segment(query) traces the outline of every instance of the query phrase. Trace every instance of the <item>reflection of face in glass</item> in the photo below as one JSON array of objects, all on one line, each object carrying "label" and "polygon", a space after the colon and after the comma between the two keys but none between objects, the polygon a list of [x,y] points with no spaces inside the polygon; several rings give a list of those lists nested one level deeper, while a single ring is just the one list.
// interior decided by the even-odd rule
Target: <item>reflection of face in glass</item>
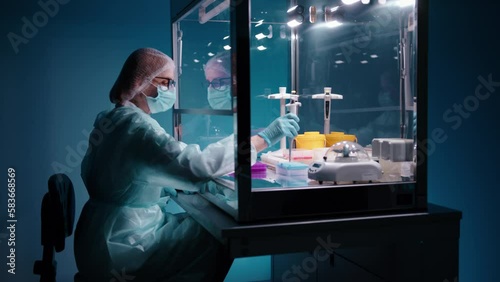
[{"label": "reflection of face in glass", "polygon": [[225,53],[220,53],[210,59],[204,67],[206,81],[205,86],[207,89],[207,99],[212,109],[223,109],[228,110],[232,108],[231,101],[231,78],[230,53],[224,52]]},{"label": "reflection of face in glass", "polygon": [[225,77],[221,78],[216,78],[211,81],[206,81],[205,85],[207,88],[207,95],[208,93],[207,99],[210,105],[214,109],[231,109],[231,89],[230,85],[231,79],[230,77]]},{"label": "reflection of face in glass", "polygon": [[231,109],[231,101],[230,90],[228,87],[227,89],[223,91],[219,91],[210,87],[208,89],[208,98],[207,98],[210,105],[213,109],[224,109],[226,110]]}]

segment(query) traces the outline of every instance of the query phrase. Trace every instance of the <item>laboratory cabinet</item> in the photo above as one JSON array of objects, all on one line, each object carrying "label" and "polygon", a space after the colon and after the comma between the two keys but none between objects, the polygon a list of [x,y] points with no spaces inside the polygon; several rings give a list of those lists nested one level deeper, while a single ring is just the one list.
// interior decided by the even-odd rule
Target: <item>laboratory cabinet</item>
[{"label": "laboratory cabinet", "polygon": [[400,281],[417,281],[421,282],[436,281],[458,281],[460,225],[462,215],[460,211],[429,203],[427,211],[423,212],[395,213],[387,215],[347,215],[339,217],[316,217],[279,219],[249,222],[236,222],[233,218],[198,194],[188,195],[180,193],[174,200],[181,206],[199,223],[224,245],[230,256],[234,258],[271,255],[271,266],[270,281]]},{"label": "laboratory cabinet", "polygon": [[[176,139],[189,144],[198,144],[202,150],[217,141],[234,149],[234,171],[196,185],[202,186],[202,196],[240,222],[289,218],[422,212],[427,209],[427,155],[424,141],[427,137],[427,1],[413,0],[195,0],[191,1],[172,1],[172,42],[173,57],[176,64],[177,100],[173,110],[173,131]],[[289,113],[298,115],[300,130],[295,138],[283,138],[254,155],[251,139],[277,119]]]},{"label": "laboratory cabinet", "polygon": [[316,255],[312,252],[272,255],[272,281],[332,281],[341,282],[358,281],[369,282],[392,281],[418,282],[423,281],[457,281],[459,272],[458,265],[459,251],[457,238],[436,238],[426,241],[417,240],[405,242],[394,242],[378,245],[357,246],[337,249],[330,255],[325,251],[319,251]]}]

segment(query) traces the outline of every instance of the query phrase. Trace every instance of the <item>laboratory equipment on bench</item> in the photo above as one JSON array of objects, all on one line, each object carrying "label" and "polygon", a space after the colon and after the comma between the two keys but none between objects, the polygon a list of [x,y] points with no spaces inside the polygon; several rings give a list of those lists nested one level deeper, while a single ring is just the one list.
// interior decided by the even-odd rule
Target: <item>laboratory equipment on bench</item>
[{"label": "laboratory equipment on bench", "polygon": [[[262,178],[266,178],[266,164],[263,163],[259,161],[258,161],[253,165],[251,167],[251,177],[257,179]],[[228,176],[235,177],[235,172],[233,172],[227,175],[230,175]]]},{"label": "laboratory equipment on bench", "polygon": [[414,142],[412,139],[394,138],[374,138],[372,141],[372,158],[380,163],[383,173],[382,181],[399,181],[413,178],[415,166],[414,153]]},{"label": "laboratory equipment on bench", "polygon": [[[381,178],[382,173],[380,164],[372,160],[360,144],[348,141],[343,141],[335,144],[328,149],[322,161],[316,161],[309,166],[308,173],[308,178],[314,180],[318,181],[319,184],[323,184],[324,181],[333,181],[335,185],[338,182],[350,182],[367,181],[369,182],[377,180]],[[333,159],[328,155],[332,151],[336,153]]]},{"label": "laboratory equipment on bench", "polygon": [[[279,87],[279,93],[269,94],[267,98],[270,99],[279,99],[280,101],[280,116],[284,116],[286,113],[286,99],[295,99],[296,102],[298,99],[298,95],[294,94],[286,93],[286,87]],[[280,142],[280,150],[282,151],[283,155],[285,154],[286,146],[286,137],[284,137]]]},{"label": "laboratory equipment on bench", "polygon": [[294,187],[307,186],[308,182],[308,165],[298,162],[281,162],[277,164],[276,171],[276,182],[280,184],[285,187]]},{"label": "laboratory equipment on bench", "polygon": [[295,147],[298,148],[303,149],[307,149],[311,150],[317,148],[324,148],[326,143],[326,139],[324,134],[320,134],[320,132],[316,131],[307,131],[309,132],[304,132],[304,134],[300,134],[295,137]]},{"label": "laboratory equipment on bench", "polygon": [[330,147],[335,144],[342,141],[349,141],[353,142],[358,143],[356,135],[350,134],[346,134],[343,132],[332,132],[328,134],[325,134],[326,143],[326,147]]},{"label": "laboratory equipment on bench", "polygon": [[376,138],[372,140],[372,151],[373,149],[372,157],[374,158],[388,160],[394,162],[398,162],[413,161],[413,147],[414,147],[412,139],[392,138]]},{"label": "laboratory equipment on bench", "polygon": [[330,125],[331,107],[331,103],[332,99],[343,99],[343,95],[331,93],[331,87],[324,87],[324,93],[318,94],[313,94],[312,97],[314,99],[323,99],[324,101],[324,134],[329,134],[330,132]]}]

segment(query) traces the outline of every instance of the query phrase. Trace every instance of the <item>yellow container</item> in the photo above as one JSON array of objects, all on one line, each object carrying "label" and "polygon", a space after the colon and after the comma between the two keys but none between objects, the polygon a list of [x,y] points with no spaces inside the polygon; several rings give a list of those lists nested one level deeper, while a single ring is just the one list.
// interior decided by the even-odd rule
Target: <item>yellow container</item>
[{"label": "yellow container", "polygon": [[330,134],[326,134],[325,136],[326,140],[326,146],[329,147],[338,142],[343,141],[344,132],[331,132]]},{"label": "yellow container", "polygon": [[315,148],[321,148],[325,147],[326,142],[325,135],[316,131],[314,132],[304,132],[304,134],[299,134],[295,139],[296,148],[307,149],[311,150]]},{"label": "yellow container", "polygon": [[341,141],[349,141],[358,143],[357,142],[357,137],[354,135],[344,134],[344,140]]},{"label": "yellow container", "polygon": [[339,142],[344,141],[349,141],[356,142],[357,144],[357,139],[355,135],[345,134],[343,133],[345,132],[332,132],[329,134],[325,135],[326,141],[326,146],[329,147]]}]

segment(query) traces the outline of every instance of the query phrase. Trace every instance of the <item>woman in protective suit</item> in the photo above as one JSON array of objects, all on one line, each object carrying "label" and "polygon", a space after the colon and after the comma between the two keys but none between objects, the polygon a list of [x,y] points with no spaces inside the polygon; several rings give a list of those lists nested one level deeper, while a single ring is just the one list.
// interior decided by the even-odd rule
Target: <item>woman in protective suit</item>
[{"label": "woman in protective suit", "polygon": [[[90,198],[84,206],[78,222],[75,234],[75,256],[79,273],[89,281],[115,281],[126,279],[134,281],[222,281],[232,261],[224,255],[221,244],[187,214],[169,214],[164,208],[169,194],[176,190],[198,191],[198,184],[234,170],[234,136],[230,136],[201,150],[198,145],[190,145],[177,141],[164,130],[149,114],[165,111],[172,107],[176,98],[173,78],[175,68],[172,59],[158,50],[147,48],[135,50],[128,58],[110,92],[110,101],[116,105],[114,109],[102,112],[97,116],[89,141],[89,148],[82,162],[81,175]],[[282,138],[296,136],[299,129],[297,116],[290,114],[274,121],[264,130],[251,138],[251,162],[255,164],[257,152],[276,143]]]}]

